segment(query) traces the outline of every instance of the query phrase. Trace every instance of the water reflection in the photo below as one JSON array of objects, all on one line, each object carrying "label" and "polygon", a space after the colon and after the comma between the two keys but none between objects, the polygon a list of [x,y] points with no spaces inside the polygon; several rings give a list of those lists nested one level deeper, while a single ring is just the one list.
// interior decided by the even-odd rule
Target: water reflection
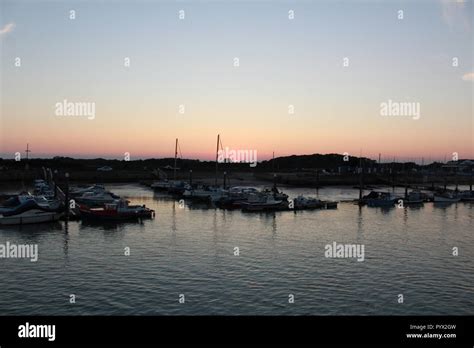
[{"label": "water reflection", "polygon": [[[81,294],[98,305],[94,306],[78,303],[76,307],[81,314],[111,315],[111,307],[100,304],[100,297],[112,298],[117,306],[113,313],[125,315],[149,313],[150,304],[160,303],[160,314],[180,315],[207,314],[238,315],[325,314],[381,315],[458,313],[466,314],[474,312],[474,300],[465,290],[471,288],[472,270],[465,264],[474,258],[474,242],[472,235],[473,204],[462,204],[439,207],[429,203],[419,206],[408,206],[403,210],[362,207],[349,203],[341,203],[338,209],[294,212],[244,213],[238,210],[228,211],[202,205],[186,204],[182,209],[179,201],[166,197],[158,197],[150,191],[148,201],[157,214],[153,221],[111,223],[75,222],[30,226],[0,227],[0,241],[30,239],[37,242],[45,257],[34,267],[26,263],[3,260],[9,263],[0,273],[0,282],[3,286],[0,307],[5,314],[22,314],[35,310],[45,314],[68,315],[71,309],[56,305],[54,292],[65,293],[80,280],[83,284]],[[347,260],[328,260],[321,251],[326,241],[355,242],[366,245],[365,262],[351,262]],[[300,289],[310,296],[291,308],[279,305],[283,289]],[[402,284],[410,293],[410,306],[399,306],[387,296]],[[357,190],[329,189],[321,188],[318,193],[322,199],[335,200],[339,197],[350,197]],[[176,306],[175,295],[177,291],[190,292],[195,300],[193,306]],[[13,300],[28,297],[28,291],[49,300],[43,303],[29,302],[20,307]],[[462,244],[464,252],[457,258],[444,259],[447,246]],[[133,245],[134,257],[128,258],[117,257],[117,250],[122,251],[125,245]],[[129,186],[116,191],[142,204],[134,195],[135,187]],[[232,257],[232,248],[243,245],[245,251],[240,260]],[[256,301],[255,288],[265,289],[265,301]],[[307,192],[299,188],[287,193],[292,197]],[[21,279],[22,287],[18,288],[13,280]],[[64,263],[70,266],[64,275]],[[147,196],[140,190],[137,197]],[[362,302],[360,294],[367,295]],[[307,194],[315,194],[312,188]],[[128,280],[117,283],[117,279]]]},{"label": "water reflection", "polygon": [[125,230],[129,226],[143,226],[146,220],[142,219],[138,219],[134,220],[114,221],[102,221],[86,220],[82,220],[79,224],[79,230],[90,231],[91,229],[107,231],[121,231]]},{"label": "water reflection", "polygon": [[20,236],[29,240],[38,240],[41,235],[56,231],[62,231],[63,227],[61,222],[55,221],[57,222],[49,222],[37,224],[13,225],[4,225],[0,226],[0,231],[7,235]]},{"label": "water reflection", "polygon": [[424,203],[418,203],[414,204],[410,204],[404,207],[410,210],[419,210],[424,209]]},{"label": "water reflection", "polygon": [[177,231],[176,220],[176,202],[174,199],[172,205],[171,222],[171,230],[173,234],[174,237],[176,232]]},{"label": "water reflection", "polygon": [[362,242],[364,240],[363,235],[363,209],[366,209],[360,205],[357,204],[356,208],[357,210],[356,220],[357,224],[357,239],[358,243]]},{"label": "water reflection", "polygon": [[69,242],[69,223],[70,222],[66,221],[64,223],[64,240],[63,249],[66,262],[68,260]]}]

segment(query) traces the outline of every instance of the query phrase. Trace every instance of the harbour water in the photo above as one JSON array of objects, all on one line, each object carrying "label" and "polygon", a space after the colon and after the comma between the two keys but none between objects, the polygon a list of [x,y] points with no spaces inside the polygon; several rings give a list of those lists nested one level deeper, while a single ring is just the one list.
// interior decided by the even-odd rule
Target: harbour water
[{"label": "harbour water", "polygon": [[[1,259],[0,284],[0,311],[2,315],[463,315],[474,314],[474,203],[460,203],[439,206],[428,203],[423,206],[387,209],[362,207],[347,202],[339,204],[338,209],[294,212],[248,213],[184,205],[168,197],[156,195],[151,189],[139,185],[126,184],[122,185],[107,185],[107,189],[130,200],[133,204],[145,204],[156,211],[156,218],[138,223],[89,224],[79,221],[64,222],[27,226],[0,227],[0,243],[38,244],[39,260],[33,263],[26,259]],[[365,258],[363,262],[352,259],[333,259],[325,257],[325,246],[334,242],[365,245]],[[359,197],[357,189],[332,187],[318,190],[319,199],[346,200]],[[282,189],[293,198],[299,194],[316,195],[315,189]],[[76,303],[70,304],[70,294],[75,294]],[[453,247],[459,248],[459,256],[453,256]],[[179,295],[184,294],[185,302],[179,303]],[[403,294],[403,303],[398,302],[398,294]],[[294,295],[294,304],[288,301],[290,294]],[[239,256],[234,255],[235,247],[239,247]],[[131,249],[128,257],[124,252],[127,247]]]}]

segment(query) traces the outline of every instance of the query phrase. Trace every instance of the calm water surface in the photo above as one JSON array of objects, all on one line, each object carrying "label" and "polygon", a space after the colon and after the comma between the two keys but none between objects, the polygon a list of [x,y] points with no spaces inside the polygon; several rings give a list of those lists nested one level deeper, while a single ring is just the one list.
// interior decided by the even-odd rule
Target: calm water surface
[{"label": "calm water surface", "polygon": [[[92,225],[80,222],[60,223],[18,227],[0,227],[0,243],[38,244],[39,260],[35,264],[25,259],[0,259],[0,314],[5,315],[161,315],[210,315],[214,314],[233,315],[321,315],[374,314],[415,315],[448,314],[457,315],[474,314],[474,243],[473,230],[474,204],[461,203],[445,206],[426,204],[422,207],[384,210],[341,203],[337,210],[252,214],[186,205],[182,207],[170,198],[155,195],[150,189],[136,185],[108,185],[108,189],[139,204],[144,204],[156,210],[156,218],[139,223],[101,224]],[[359,263],[354,259],[330,259],[324,257],[324,246],[335,242],[365,244],[365,261]],[[357,190],[346,188],[327,188],[318,190],[321,199],[345,200],[358,197]],[[283,189],[292,197],[302,193],[316,195],[316,191],[307,189]],[[69,294],[76,294],[76,304],[69,304]],[[288,304],[288,294],[295,294],[295,304]],[[397,294],[404,294],[404,304],[397,304]],[[452,247],[459,247],[459,257],[452,256]],[[131,256],[124,256],[124,247],[131,247]],[[185,304],[178,303],[179,294],[185,294]],[[234,247],[239,247],[241,256],[234,256]]]}]

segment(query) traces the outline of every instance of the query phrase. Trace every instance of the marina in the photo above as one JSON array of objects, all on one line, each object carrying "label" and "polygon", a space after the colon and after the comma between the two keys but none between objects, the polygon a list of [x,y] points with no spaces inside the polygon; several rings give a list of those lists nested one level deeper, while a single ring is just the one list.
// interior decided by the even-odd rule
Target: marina
[{"label": "marina", "polygon": [[[137,220],[154,217],[154,211],[143,205],[130,205],[129,201],[109,190],[101,183],[70,185],[70,173],[64,173],[62,181],[56,169],[41,167],[42,178],[37,178],[30,184],[33,194],[25,191],[15,194],[0,194],[0,224],[9,225],[50,222],[65,219],[85,219],[102,221],[125,220]],[[244,212],[259,212],[294,211],[324,209],[337,209],[339,201],[323,200],[313,196],[319,189],[319,185],[313,190],[313,194],[291,197],[278,187],[277,173],[273,175],[273,185],[261,187],[247,185],[231,186],[227,172],[223,170],[222,186],[218,185],[220,175],[218,157],[219,147],[222,147],[220,135],[218,135],[216,156],[214,186],[202,180],[194,180],[190,169],[188,181],[178,179],[178,153],[180,153],[178,138],[175,144],[175,155],[172,169],[174,178],[169,181],[166,173],[159,169],[155,172],[159,179],[154,181],[141,183],[159,194],[180,202],[199,203],[210,209],[221,209],[240,210]],[[354,203],[360,206],[391,208],[422,205],[426,203],[449,204],[474,201],[474,193],[472,189],[472,171],[471,171],[469,188],[460,188],[457,181],[453,189],[444,182],[444,187],[434,185],[425,187],[417,185],[410,187],[407,183],[398,186],[404,189],[403,195],[395,191],[395,181],[391,189],[377,190],[374,186],[364,187],[364,172],[361,158],[359,162],[359,178],[358,197],[346,197],[344,201]],[[57,183],[54,178],[62,182]]]},{"label": "marina", "polygon": [[[318,190],[289,187],[278,188],[290,197],[313,196],[322,201],[339,201],[337,210],[324,209],[268,212],[247,214],[237,210],[222,209],[198,202],[178,199],[140,184],[109,184],[106,189],[136,205],[144,205],[155,211],[155,219],[105,221],[83,220],[0,227],[0,239],[19,244],[38,244],[38,259],[33,270],[28,264],[5,259],[6,271],[0,275],[8,294],[0,299],[0,305],[7,314],[114,314],[118,315],[199,314],[212,305],[212,314],[318,314],[327,315],[344,313],[361,315],[382,314],[447,314],[454,309],[460,314],[468,314],[474,307],[469,272],[474,271],[472,264],[452,256],[452,246],[460,246],[460,251],[467,259],[474,260],[472,231],[474,207],[471,203],[409,205],[399,208],[359,206],[353,202],[359,190],[346,187],[326,187]],[[324,256],[326,244],[345,243],[365,244],[365,261],[342,259],[332,262]],[[14,274],[28,291],[14,301],[14,283],[5,281]],[[410,300],[400,307],[390,294],[398,294],[400,288]],[[70,292],[81,294],[81,299],[72,308],[64,298]],[[288,293],[296,294],[295,306],[289,306],[287,302]],[[177,299],[180,292],[186,295],[186,305],[180,305]],[[395,189],[395,195],[403,196],[404,188]],[[233,251],[236,246],[240,248],[240,256],[234,256]],[[124,247],[130,247],[130,256],[124,256]],[[2,192],[9,193],[3,185]]]},{"label": "marina", "polygon": [[[215,174],[200,178],[190,169],[187,180],[179,165],[177,140],[170,180],[164,168],[154,171],[156,179],[133,183],[75,182],[76,173],[44,167],[40,169],[41,175],[28,182],[0,184],[0,237],[21,245],[34,239],[39,245],[37,269],[45,267],[39,281],[41,291],[27,294],[22,298],[33,305],[11,306],[8,297],[0,300],[0,306],[9,314],[70,314],[71,308],[64,306],[61,293],[72,287],[89,299],[74,307],[73,313],[98,315],[189,314],[209,313],[205,304],[212,303],[212,314],[369,314],[444,314],[456,309],[460,313],[469,313],[474,307],[473,297],[468,295],[469,277],[452,278],[466,271],[466,265],[454,258],[446,264],[443,259],[452,257],[452,249],[463,243],[462,252],[472,260],[474,247],[472,233],[474,213],[472,184],[450,184],[445,180],[442,185],[407,185],[406,180],[392,185],[367,185],[364,172],[358,174],[359,186],[335,185],[308,187],[281,184],[274,173],[270,182],[232,171],[216,161]],[[335,243],[350,249],[360,247],[365,253],[350,263],[349,259],[335,254],[338,262],[328,263],[327,248]],[[411,296],[410,303],[401,308],[386,297],[393,287],[402,288]],[[418,269],[421,259],[423,270],[437,270],[427,273],[414,284],[392,279],[411,277],[411,270]],[[21,273],[26,284],[32,271],[13,263],[1,280],[11,272]],[[285,292],[297,292],[302,304],[291,307],[285,306]],[[186,291],[190,305],[182,307],[168,297]],[[114,292],[114,284],[118,284],[127,296]],[[65,274],[55,267],[62,265],[70,270]],[[370,300],[360,300],[361,293],[370,294]],[[235,293],[235,299],[221,297],[226,293]],[[445,306],[439,306],[438,296],[445,298]],[[352,292],[340,292],[341,284]]]}]

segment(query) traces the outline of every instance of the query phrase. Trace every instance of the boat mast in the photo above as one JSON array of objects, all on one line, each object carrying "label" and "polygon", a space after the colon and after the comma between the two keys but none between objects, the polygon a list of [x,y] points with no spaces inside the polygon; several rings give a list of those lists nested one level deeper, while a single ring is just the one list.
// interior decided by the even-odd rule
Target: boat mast
[{"label": "boat mast", "polygon": [[173,180],[176,180],[176,170],[177,162],[178,146],[178,138],[176,138],[175,147],[175,156],[174,161],[173,176]]},{"label": "boat mast", "polygon": [[218,155],[220,140],[220,134],[218,134],[217,139],[216,154],[215,167],[216,165],[215,178],[215,185],[217,188],[218,176]]},{"label": "boat mast", "polygon": [[363,176],[362,159],[362,155],[360,155],[359,160],[359,203],[362,202],[363,194]]},{"label": "boat mast", "polygon": [[26,160],[30,159],[29,158],[29,152],[30,154],[31,150],[29,150],[29,145],[27,142],[27,147],[25,151],[26,153]]},{"label": "boat mast", "polygon": [[274,173],[275,169],[274,163],[275,161],[275,154],[273,150],[272,161],[272,170]]}]

